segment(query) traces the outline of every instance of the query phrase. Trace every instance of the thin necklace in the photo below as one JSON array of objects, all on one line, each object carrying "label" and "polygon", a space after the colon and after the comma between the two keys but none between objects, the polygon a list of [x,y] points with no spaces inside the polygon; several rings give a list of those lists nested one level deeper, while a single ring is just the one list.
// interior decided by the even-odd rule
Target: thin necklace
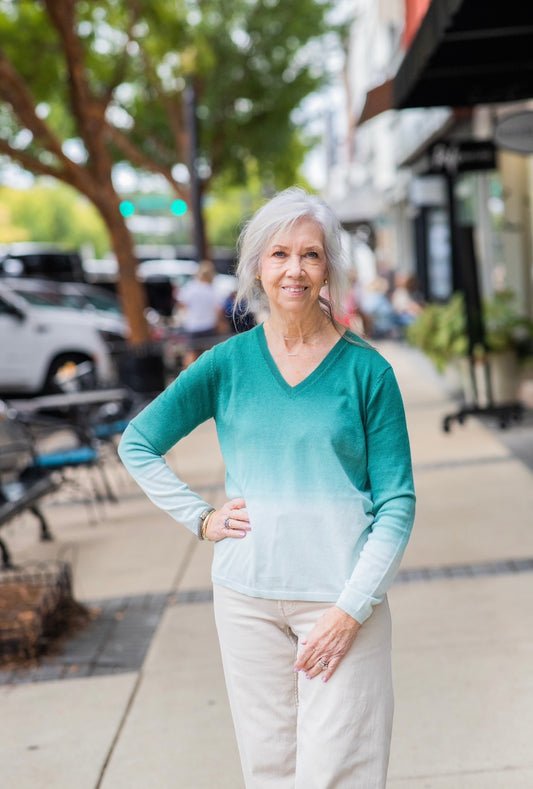
[{"label": "thin necklace", "polygon": [[[294,341],[301,340],[302,344],[306,344],[305,340],[316,335],[320,333],[321,329],[318,329],[314,331],[307,334],[295,337],[290,337],[282,335],[283,341]],[[295,357],[299,355],[299,352],[291,352],[286,348],[287,356],[291,357]]]}]

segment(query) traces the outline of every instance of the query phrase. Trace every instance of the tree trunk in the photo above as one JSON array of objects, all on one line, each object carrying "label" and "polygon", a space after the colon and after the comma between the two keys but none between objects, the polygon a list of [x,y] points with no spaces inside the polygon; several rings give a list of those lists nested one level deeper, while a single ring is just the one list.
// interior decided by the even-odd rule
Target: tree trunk
[{"label": "tree trunk", "polygon": [[109,232],[112,246],[118,263],[119,273],[117,289],[122,308],[130,329],[129,342],[133,345],[140,345],[149,341],[149,333],[144,311],[147,306],[147,301],[144,287],[138,279],[136,274],[137,264],[132,237],[124,219],[119,211],[119,199],[111,185],[104,195],[100,194],[96,204]]}]

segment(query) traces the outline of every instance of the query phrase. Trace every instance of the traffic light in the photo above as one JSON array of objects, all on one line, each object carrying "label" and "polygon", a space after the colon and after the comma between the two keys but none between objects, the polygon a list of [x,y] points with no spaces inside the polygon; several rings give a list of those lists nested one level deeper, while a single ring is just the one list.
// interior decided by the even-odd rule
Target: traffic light
[{"label": "traffic light", "polygon": [[135,211],[135,207],[133,203],[129,200],[125,200],[120,202],[119,208],[120,212],[123,217],[127,218],[133,215]]},{"label": "traffic light", "polygon": [[184,216],[188,210],[188,206],[185,200],[169,200],[168,196],[164,195],[139,195],[130,200],[122,200],[119,207],[120,213],[127,219],[137,212],[145,213],[156,213],[161,214],[170,209],[170,213],[176,216]]},{"label": "traffic light", "polygon": [[126,199],[121,201],[119,207],[120,212],[123,217],[128,218],[137,212],[144,213],[152,213],[163,214],[169,210],[175,216],[180,217],[185,215],[188,210],[188,205],[184,200],[180,199],[172,200],[166,195],[152,195],[140,195],[136,196],[131,200]]},{"label": "traffic light", "polygon": [[183,216],[187,212],[188,208],[187,203],[183,200],[179,199],[175,200],[171,203],[170,209],[172,213],[176,216]]}]

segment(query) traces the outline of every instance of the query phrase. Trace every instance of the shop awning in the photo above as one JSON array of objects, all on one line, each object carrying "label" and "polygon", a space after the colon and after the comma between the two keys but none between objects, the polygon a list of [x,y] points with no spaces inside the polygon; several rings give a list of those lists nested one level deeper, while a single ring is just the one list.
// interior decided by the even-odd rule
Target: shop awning
[{"label": "shop awning", "polygon": [[433,0],[395,76],[390,80],[369,91],[358,124],[363,123],[384,110],[439,106],[470,107],[474,105],[507,102],[533,98],[533,10],[529,0],[507,0],[497,3],[480,3],[476,0]]}]

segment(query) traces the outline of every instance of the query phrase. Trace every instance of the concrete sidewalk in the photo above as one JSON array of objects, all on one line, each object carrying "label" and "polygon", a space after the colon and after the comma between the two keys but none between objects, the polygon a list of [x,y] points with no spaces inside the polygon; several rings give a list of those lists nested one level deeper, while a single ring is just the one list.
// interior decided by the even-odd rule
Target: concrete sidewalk
[{"label": "concrete sidewalk", "polygon": [[[9,527],[4,533],[17,563],[59,556],[73,563],[76,598],[101,608],[101,614],[88,630],[66,643],[63,654],[28,673],[0,672],[0,784],[3,789],[223,789],[243,789],[220,663],[211,606],[209,569],[212,546],[201,543],[153,507],[118,466],[110,460],[109,467],[121,502],[108,506],[100,522],[91,525],[83,505],[68,500],[49,503],[46,508],[57,540],[52,543],[36,543],[36,530],[29,519]],[[442,416],[456,409],[420,354],[397,343],[383,343],[380,350],[392,362],[403,392],[411,438],[418,499],[417,521],[397,582],[389,596],[393,616],[396,711],[389,782],[390,789],[525,789],[533,786],[533,636],[531,607],[533,572],[533,474],[492,431],[473,418],[447,435],[441,429]],[[211,422],[195,431],[171,458],[176,470],[215,505],[223,501],[224,468]]]}]

